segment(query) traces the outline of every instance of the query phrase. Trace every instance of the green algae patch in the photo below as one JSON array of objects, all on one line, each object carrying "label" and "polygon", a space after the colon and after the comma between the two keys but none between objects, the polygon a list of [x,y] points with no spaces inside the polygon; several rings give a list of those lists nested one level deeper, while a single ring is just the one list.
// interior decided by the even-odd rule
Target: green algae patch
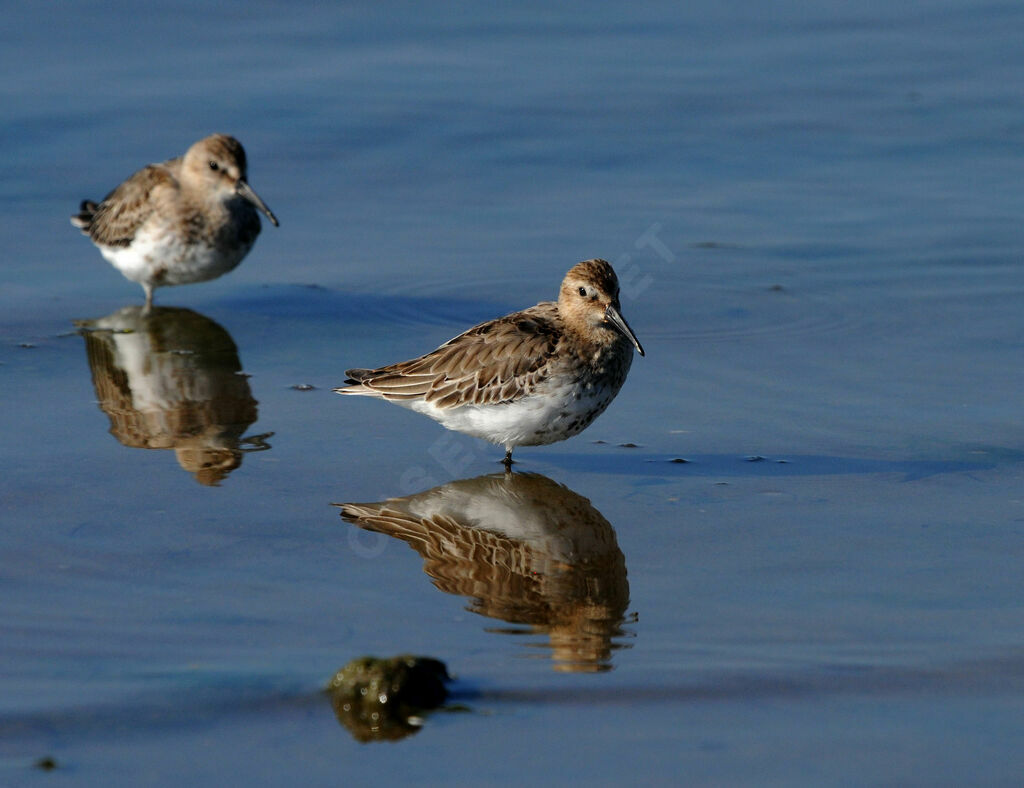
[{"label": "green algae patch", "polygon": [[423,724],[423,712],[438,708],[448,696],[446,685],[450,678],[444,663],[432,658],[407,655],[389,658],[363,657],[350,661],[331,679],[326,688],[338,719],[358,741],[398,740],[417,732]]}]

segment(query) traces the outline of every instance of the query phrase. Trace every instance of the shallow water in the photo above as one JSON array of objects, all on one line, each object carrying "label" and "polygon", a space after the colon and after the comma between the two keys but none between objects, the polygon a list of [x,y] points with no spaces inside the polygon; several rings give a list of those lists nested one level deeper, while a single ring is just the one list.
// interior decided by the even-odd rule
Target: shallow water
[{"label": "shallow water", "polygon": [[[4,396],[0,536],[0,784],[34,784],[45,756],[71,784],[248,784],[597,782],[798,783],[1012,783],[1021,772],[1024,686],[1024,419],[1021,107],[1021,8],[1015,3],[870,3],[729,8],[719,4],[527,7],[498,12],[471,4],[426,15],[411,3],[330,8],[250,3],[243,14],[157,2],[141,19],[128,4],[9,9],[3,40],[5,264],[0,275],[0,390]],[[607,257],[623,279],[623,311],[645,347],[619,397],[590,429],[566,443],[517,451],[516,480],[495,476],[502,452],[384,403],[335,397],[344,369],[417,356],[477,321],[554,296],[561,275],[578,259]],[[214,129],[236,134],[248,148],[251,183],[279,216],[238,270],[210,284],[159,291],[151,319],[138,315],[142,297],[66,221],[81,198],[98,198],[141,164],[174,155]],[[452,704],[399,743],[359,743],[342,727],[321,687],[351,658],[408,653],[439,657],[454,675]],[[337,504],[396,500],[440,517],[419,535],[342,518]],[[439,554],[445,539],[471,550]]]}]

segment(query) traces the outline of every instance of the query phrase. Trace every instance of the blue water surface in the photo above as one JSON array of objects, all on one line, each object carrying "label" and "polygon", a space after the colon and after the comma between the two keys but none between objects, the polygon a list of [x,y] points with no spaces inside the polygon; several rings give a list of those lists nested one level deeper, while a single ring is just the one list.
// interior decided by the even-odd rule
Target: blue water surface
[{"label": "blue water surface", "polygon": [[[70,785],[566,784],[1014,784],[1024,768],[1024,417],[1024,276],[1020,218],[1024,213],[1024,7],[1012,2],[711,3],[481,5],[111,2],[9,6],[0,34],[0,205],[6,218],[0,282],[0,665],[0,784],[36,785],[44,757]],[[622,310],[646,348],[617,399],[591,428],[566,443],[516,451],[517,469],[555,482],[541,503],[520,499],[522,523],[550,523],[555,535],[497,539],[487,519],[503,500],[477,497],[487,548],[437,559],[425,544],[373,533],[341,518],[334,504],[484,487],[503,453],[392,405],[331,394],[347,369],[416,357],[476,322],[553,297],[567,268],[595,255],[613,261],[622,282]],[[210,283],[157,291],[162,330],[132,317],[142,298],[67,221],[81,199],[98,199],[140,166],[178,154],[213,131],[235,134],[247,147],[250,181],[278,216],[237,271]],[[341,725],[321,687],[351,658],[425,653],[448,664],[457,712],[437,711],[400,742],[361,742]],[[140,416],[142,394],[174,404]]]}]

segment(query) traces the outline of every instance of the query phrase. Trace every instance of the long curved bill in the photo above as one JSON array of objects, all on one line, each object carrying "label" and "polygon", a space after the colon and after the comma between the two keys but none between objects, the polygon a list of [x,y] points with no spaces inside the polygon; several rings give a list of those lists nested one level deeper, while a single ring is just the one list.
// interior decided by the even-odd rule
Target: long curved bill
[{"label": "long curved bill", "polygon": [[238,180],[236,187],[236,193],[254,205],[259,210],[265,214],[271,223],[275,226],[279,226],[279,223],[275,216],[269,208],[249,185],[246,180],[243,178]]},{"label": "long curved bill", "polygon": [[632,330],[615,305],[611,304],[606,309],[605,316],[606,320],[612,324],[618,331],[631,341],[641,356],[645,355],[644,350]]}]

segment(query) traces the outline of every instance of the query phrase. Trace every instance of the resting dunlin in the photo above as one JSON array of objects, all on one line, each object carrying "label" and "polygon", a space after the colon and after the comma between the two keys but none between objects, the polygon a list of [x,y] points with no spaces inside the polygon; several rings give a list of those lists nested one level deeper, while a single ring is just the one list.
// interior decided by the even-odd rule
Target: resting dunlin
[{"label": "resting dunlin", "polygon": [[235,138],[217,133],[193,144],[184,156],[143,168],[124,181],[99,203],[83,200],[79,213],[71,217],[72,224],[81,229],[124,276],[144,287],[147,310],[152,306],[154,288],[200,282],[219,277],[235,268],[252,247],[262,227],[256,209],[263,212],[276,227],[279,221],[246,181],[246,154],[241,144]]},{"label": "resting dunlin", "polygon": [[346,373],[349,386],[335,389],[338,393],[383,398],[428,416],[448,428],[504,446],[507,467],[514,447],[550,444],[574,436],[586,428],[613,400],[625,380],[632,361],[633,347],[643,356],[644,351],[620,311],[618,281],[611,264],[597,258],[576,264],[564,277],[557,302],[543,302],[525,310],[475,326],[423,357],[375,369],[349,369]]}]

